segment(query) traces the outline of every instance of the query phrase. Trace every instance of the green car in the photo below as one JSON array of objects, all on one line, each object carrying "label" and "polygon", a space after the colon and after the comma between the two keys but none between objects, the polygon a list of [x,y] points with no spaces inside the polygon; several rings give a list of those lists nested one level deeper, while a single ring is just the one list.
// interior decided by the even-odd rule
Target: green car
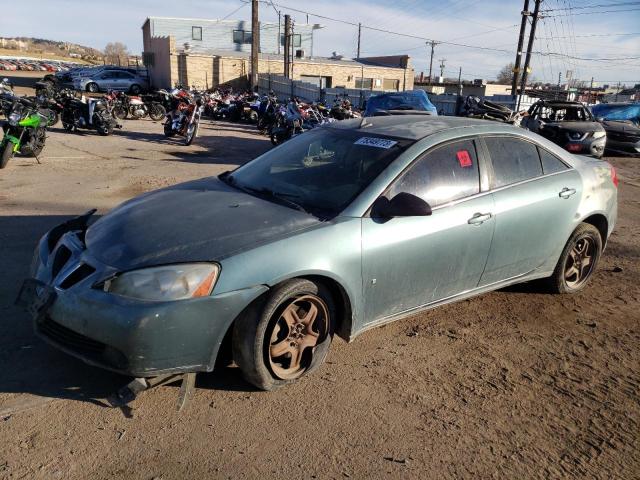
[{"label": "green car", "polygon": [[335,335],[349,342],[366,330],[441,305],[533,279],[544,279],[553,293],[574,293],[584,288],[594,271],[617,216],[617,177],[612,166],[600,160],[573,155],[533,133],[507,125],[473,119],[404,115],[384,116],[336,122],[300,135],[231,172],[151,192],[126,202],[91,224],[92,211],[52,229],[39,243],[20,297],[34,316],[36,333],[53,345],[93,365],[140,378],[184,372],[208,372],[230,352],[246,380],[266,391],[290,383],[320,367]]}]

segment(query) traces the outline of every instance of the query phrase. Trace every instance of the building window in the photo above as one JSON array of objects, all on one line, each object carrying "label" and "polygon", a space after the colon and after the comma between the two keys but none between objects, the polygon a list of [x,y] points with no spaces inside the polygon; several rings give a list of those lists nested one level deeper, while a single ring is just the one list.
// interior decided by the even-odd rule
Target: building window
[{"label": "building window", "polygon": [[251,31],[239,30],[234,30],[233,33],[233,43],[238,44],[251,44],[252,42],[252,35]]},{"label": "building window", "polygon": [[[292,37],[293,46],[294,48],[301,47],[301,34],[293,34]],[[281,34],[280,38],[280,42],[281,46],[285,46],[285,35]]]},{"label": "building window", "polygon": [[201,41],[202,39],[202,27],[192,26],[192,40],[196,40]]},{"label": "building window", "polygon": [[383,79],[383,90],[391,90],[398,91],[399,89],[399,80],[395,79]]},{"label": "building window", "polygon": [[355,88],[362,89],[372,89],[373,85],[373,79],[371,78],[365,78],[357,77],[355,80]]}]

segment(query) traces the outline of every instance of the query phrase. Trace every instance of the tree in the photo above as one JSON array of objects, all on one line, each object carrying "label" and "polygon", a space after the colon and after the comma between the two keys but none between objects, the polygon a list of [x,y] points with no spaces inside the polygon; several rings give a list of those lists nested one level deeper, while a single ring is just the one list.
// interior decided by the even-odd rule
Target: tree
[{"label": "tree", "polygon": [[[510,85],[513,80],[513,75],[514,63],[509,63],[502,68],[499,72],[497,76],[497,82],[500,84],[505,84]],[[520,77],[518,74],[518,82],[520,81]]]},{"label": "tree", "polygon": [[128,65],[128,60],[129,52],[127,46],[120,42],[113,43],[108,43],[105,48],[104,51],[105,62],[110,64],[119,65]]}]

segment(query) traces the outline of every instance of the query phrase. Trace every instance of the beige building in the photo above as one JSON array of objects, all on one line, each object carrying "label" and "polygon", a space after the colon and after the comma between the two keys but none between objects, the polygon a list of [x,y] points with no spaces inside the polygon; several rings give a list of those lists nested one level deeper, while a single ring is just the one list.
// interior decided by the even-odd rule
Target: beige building
[{"label": "beige building", "polygon": [[[204,21],[185,19],[160,19],[169,25],[178,25],[162,31],[163,35],[158,35],[154,31],[154,19],[148,19],[143,26],[143,60],[148,69],[152,87],[172,87],[178,84],[206,88],[210,88],[225,85],[241,88],[248,86],[250,63],[249,52],[244,49],[222,49],[208,48],[218,41],[225,32],[207,37],[206,27],[192,26],[195,38],[211,39],[206,46],[194,40],[190,41],[182,34],[184,22],[202,24]],[[408,56],[368,57],[355,60],[335,56],[331,58],[310,57],[304,49],[298,49],[293,59],[292,78],[316,84],[324,88],[361,88],[369,90],[413,90],[414,72]],[[260,53],[259,74],[283,75],[284,67],[283,56],[276,53]],[[248,33],[243,30],[233,30],[233,40],[237,38],[240,31],[245,37]],[[175,28],[178,36],[168,34],[168,29]],[[217,23],[214,28],[220,29]]]}]

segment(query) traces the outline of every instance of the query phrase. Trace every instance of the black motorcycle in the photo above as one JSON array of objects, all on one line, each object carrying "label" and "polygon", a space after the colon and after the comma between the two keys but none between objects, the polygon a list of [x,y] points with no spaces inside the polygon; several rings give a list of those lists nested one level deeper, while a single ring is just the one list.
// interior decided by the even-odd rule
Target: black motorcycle
[{"label": "black motorcycle", "polygon": [[92,129],[97,131],[99,135],[107,136],[113,133],[114,128],[120,128],[122,127],[110,113],[104,101],[100,99],[89,98],[85,101],[76,98],[70,94],[66,94],[63,100],[64,107],[61,116],[63,127],[68,132],[80,129]]}]

